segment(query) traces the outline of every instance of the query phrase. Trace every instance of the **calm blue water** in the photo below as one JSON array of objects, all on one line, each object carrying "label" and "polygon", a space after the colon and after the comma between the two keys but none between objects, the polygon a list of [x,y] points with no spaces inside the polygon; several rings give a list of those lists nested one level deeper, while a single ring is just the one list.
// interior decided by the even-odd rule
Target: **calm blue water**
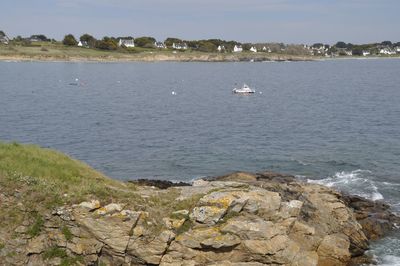
[{"label": "calm blue water", "polygon": [[[331,61],[283,63],[32,63],[0,62],[0,140],[33,143],[63,151],[118,179],[153,178],[187,181],[202,176],[217,175],[237,170],[259,171],[268,169],[288,173],[374,199],[384,199],[400,211],[400,60],[339,60]],[[399,259],[399,236],[379,244],[376,249],[383,259]],[[257,90],[257,94],[245,97],[230,94],[236,83],[239,87],[244,81]],[[72,87],[70,83],[79,83]],[[395,245],[393,249],[386,247]]]}]

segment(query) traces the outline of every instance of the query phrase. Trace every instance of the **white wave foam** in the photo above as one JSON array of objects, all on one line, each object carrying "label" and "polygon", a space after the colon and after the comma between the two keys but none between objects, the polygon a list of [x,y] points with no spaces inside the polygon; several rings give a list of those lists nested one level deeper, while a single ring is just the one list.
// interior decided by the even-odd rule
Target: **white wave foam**
[{"label": "white wave foam", "polygon": [[308,179],[307,182],[314,183],[336,188],[342,190],[346,191],[352,194],[358,195],[372,200],[381,200],[385,197],[378,191],[378,188],[370,178],[372,172],[368,170],[358,169],[350,172],[344,171],[335,173],[333,176],[322,179],[316,180]]},{"label": "white wave foam", "polygon": [[392,255],[386,255],[382,257],[381,258],[381,262],[378,262],[378,265],[381,266],[399,266],[400,264],[400,257]]}]

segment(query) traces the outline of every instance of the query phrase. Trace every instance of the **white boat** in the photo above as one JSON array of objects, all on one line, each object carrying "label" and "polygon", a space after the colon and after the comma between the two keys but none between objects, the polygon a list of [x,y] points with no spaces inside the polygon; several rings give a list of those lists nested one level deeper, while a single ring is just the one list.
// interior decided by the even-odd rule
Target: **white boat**
[{"label": "white boat", "polygon": [[235,88],[233,89],[233,93],[238,94],[251,94],[255,93],[255,90],[251,89],[248,85],[244,84],[241,89]]}]

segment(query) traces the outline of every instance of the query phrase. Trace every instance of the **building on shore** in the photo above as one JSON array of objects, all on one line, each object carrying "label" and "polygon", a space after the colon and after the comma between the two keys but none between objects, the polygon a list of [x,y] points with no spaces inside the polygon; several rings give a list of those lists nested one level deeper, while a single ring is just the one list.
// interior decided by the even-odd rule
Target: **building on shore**
[{"label": "building on shore", "polygon": [[257,48],[254,46],[252,46],[249,50],[252,52],[257,53]]},{"label": "building on shore", "polygon": [[187,50],[188,48],[187,44],[185,43],[173,43],[172,46],[173,49],[182,50]]},{"label": "building on shore", "polygon": [[88,42],[84,41],[79,41],[77,45],[79,47],[89,48]]},{"label": "building on shore", "polygon": [[243,51],[243,47],[240,45],[235,45],[233,51],[234,52],[242,52]]},{"label": "building on shore", "polygon": [[129,39],[119,39],[118,46],[122,47],[123,46],[129,48],[133,48],[135,47],[134,40],[133,38]]},{"label": "building on shore", "polygon": [[166,45],[162,42],[157,42],[157,40],[154,44],[155,47],[161,49],[165,49],[166,47]]}]

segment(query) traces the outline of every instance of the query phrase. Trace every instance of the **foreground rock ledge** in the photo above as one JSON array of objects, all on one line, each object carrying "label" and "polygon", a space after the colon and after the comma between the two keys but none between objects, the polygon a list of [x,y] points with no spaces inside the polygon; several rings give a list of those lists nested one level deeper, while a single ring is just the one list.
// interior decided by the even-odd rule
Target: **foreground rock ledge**
[{"label": "foreground rock ledge", "polygon": [[[25,257],[20,260],[10,260],[5,264],[36,265],[61,265],[63,255],[77,258],[70,263],[85,265],[294,265],[298,266],[327,265],[355,265],[365,261],[363,256],[369,245],[369,239],[377,239],[393,229],[399,218],[391,213],[388,206],[380,202],[372,202],[361,198],[344,195],[324,186],[303,183],[290,176],[266,172],[261,174],[237,173],[224,176],[195,181],[192,186],[183,186],[160,189],[152,187],[141,187],[138,191],[138,195],[144,198],[154,195],[161,198],[177,190],[176,205],[183,207],[164,216],[152,217],[150,213],[141,209],[127,209],[120,203],[101,204],[96,199],[73,206],[63,206],[54,210],[45,217],[44,228],[39,235],[32,238],[26,234],[26,224],[16,228],[17,237],[16,248],[24,250]],[[59,252],[60,256],[44,256],[49,249]],[[160,222],[156,227],[153,223],[154,219]]]}]

